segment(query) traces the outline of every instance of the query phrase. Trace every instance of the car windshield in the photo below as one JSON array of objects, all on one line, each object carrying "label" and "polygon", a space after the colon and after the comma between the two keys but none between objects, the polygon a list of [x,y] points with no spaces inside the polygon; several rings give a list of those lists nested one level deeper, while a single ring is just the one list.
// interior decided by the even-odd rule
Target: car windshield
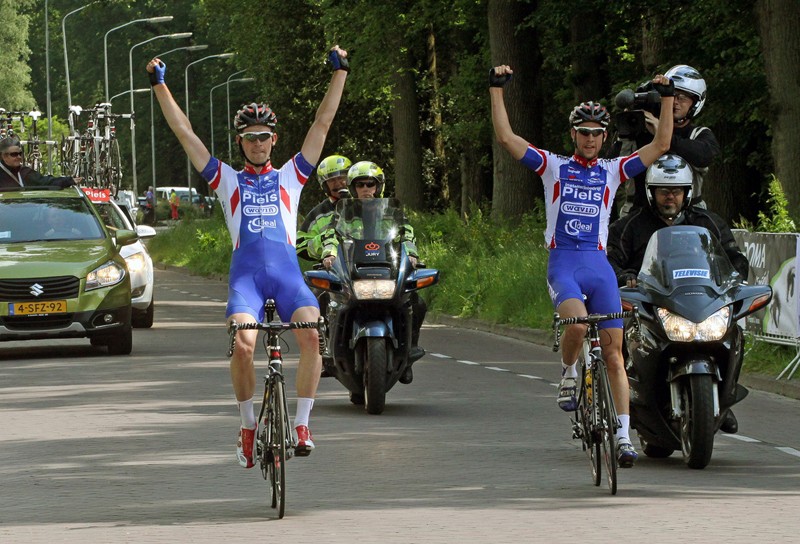
[{"label": "car windshield", "polygon": [[72,198],[68,199],[31,199],[23,200],[11,199],[0,201],[0,244],[40,241],[77,240],[101,239],[106,236],[98,220],[89,208],[88,202],[82,199]]}]

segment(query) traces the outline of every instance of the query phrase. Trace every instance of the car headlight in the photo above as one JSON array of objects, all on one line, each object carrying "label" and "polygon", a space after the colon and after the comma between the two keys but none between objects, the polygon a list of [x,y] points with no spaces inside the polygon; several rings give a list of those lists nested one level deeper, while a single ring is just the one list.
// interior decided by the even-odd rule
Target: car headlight
[{"label": "car headlight", "polygon": [[112,286],[122,281],[125,276],[125,269],[112,261],[110,261],[87,274],[85,291]]},{"label": "car headlight", "polygon": [[657,312],[669,340],[680,342],[703,341],[717,341],[723,338],[729,327],[730,309],[727,305],[713,314],[699,324],[688,320],[663,308],[658,308]]},{"label": "car headlight", "polygon": [[395,289],[395,282],[392,280],[355,280],[354,287],[356,297],[361,300],[379,300],[390,299],[393,297]]},{"label": "car headlight", "polygon": [[146,261],[143,252],[139,252],[129,256],[125,258],[128,270],[131,274],[135,274],[144,270]]}]

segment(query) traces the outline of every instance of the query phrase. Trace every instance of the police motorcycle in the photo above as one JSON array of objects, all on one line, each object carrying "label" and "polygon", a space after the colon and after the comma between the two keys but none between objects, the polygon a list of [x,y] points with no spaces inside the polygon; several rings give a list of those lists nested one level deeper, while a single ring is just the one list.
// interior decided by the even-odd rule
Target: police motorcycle
[{"label": "police motorcycle", "polygon": [[645,454],[650,457],[667,457],[679,449],[688,468],[703,469],[710,461],[716,432],[720,427],[729,408],[746,397],[748,390],[737,383],[743,356],[743,336],[737,321],[767,305],[772,297],[772,288],[766,285],[745,285],[717,240],[706,228],[693,226],[673,226],[655,231],[648,244],[635,288],[620,288],[623,308],[637,307],[640,315],[640,332],[635,331],[632,323],[626,323],[625,334],[628,357],[626,363],[630,388],[631,426],[637,430]]},{"label": "police motorcycle", "polygon": [[386,394],[413,362],[425,353],[408,356],[412,343],[412,292],[438,283],[439,270],[412,267],[402,243],[404,218],[398,200],[376,198],[372,199],[343,199],[337,202],[333,225],[338,246],[338,255],[329,271],[319,265],[305,273],[306,283],[314,289],[325,291],[329,297],[325,313],[328,335],[328,351],[322,356],[325,371],[348,389],[352,404],[364,404],[368,413],[379,414],[384,411]]}]

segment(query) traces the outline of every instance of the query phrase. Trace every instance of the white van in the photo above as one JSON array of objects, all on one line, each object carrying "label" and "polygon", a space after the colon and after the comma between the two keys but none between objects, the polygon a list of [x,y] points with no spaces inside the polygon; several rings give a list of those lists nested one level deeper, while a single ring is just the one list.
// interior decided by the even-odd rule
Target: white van
[{"label": "white van", "polygon": [[155,190],[156,194],[157,200],[168,200],[172,190],[174,190],[179,198],[187,202],[188,200],[190,192],[193,198],[199,193],[194,188],[175,186],[157,186]]}]

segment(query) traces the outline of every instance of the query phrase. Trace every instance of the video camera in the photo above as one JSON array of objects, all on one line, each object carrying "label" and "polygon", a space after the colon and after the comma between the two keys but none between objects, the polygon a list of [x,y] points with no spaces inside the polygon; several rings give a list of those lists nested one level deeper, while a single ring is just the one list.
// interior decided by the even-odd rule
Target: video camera
[{"label": "video camera", "polygon": [[660,96],[658,92],[652,89],[651,81],[637,87],[636,92],[630,89],[624,89],[615,96],[615,104],[621,111],[614,116],[618,137],[624,139],[634,139],[646,130],[644,112],[647,111],[658,117],[660,113]]}]

